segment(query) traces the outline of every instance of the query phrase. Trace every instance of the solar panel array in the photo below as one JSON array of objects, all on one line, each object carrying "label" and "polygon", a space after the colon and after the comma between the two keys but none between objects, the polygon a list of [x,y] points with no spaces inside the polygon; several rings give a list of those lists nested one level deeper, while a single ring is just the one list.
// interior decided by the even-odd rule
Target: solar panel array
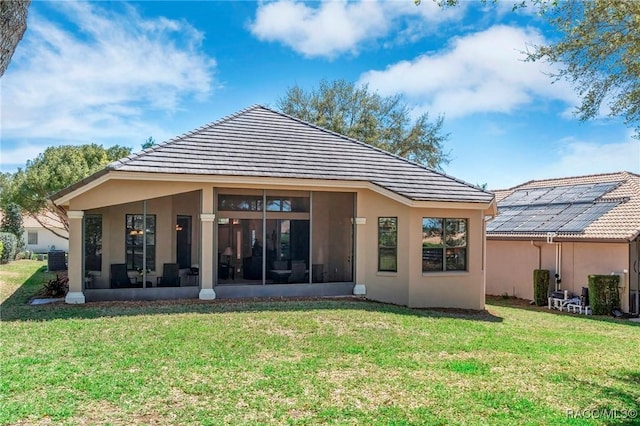
[{"label": "solar panel array", "polygon": [[617,201],[605,201],[599,202],[598,199],[618,186],[620,182],[609,182],[611,183],[588,184],[516,190],[499,203],[499,215],[487,224],[487,232],[509,233],[528,232],[544,233],[551,232],[565,232],[576,233],[584,231],[586,227],[619,204]]}]

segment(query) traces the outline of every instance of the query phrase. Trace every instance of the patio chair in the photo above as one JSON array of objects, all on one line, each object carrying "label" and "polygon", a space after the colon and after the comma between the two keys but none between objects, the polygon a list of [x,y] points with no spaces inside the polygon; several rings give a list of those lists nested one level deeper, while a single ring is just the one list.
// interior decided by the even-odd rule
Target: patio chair
[{"label": "patio chair", "polygon": [[296,283],[305,282],[306,266],[304,262],[300,261],[292,261],[291,269],[291,273],[288,279],[289,283]]},{"label": "patio chair", "polygon": [[110,267],[111,273],[110,284],[111,288],[128,288],[137,286],[137,278],[128,276],[126,264],[111,264]]},{"label": "patio chair", "polygon": [[176,263],[164,263],[163,266],[163,275],[157,278],[157,287],[176,287],[180,286],[179,265]]}]

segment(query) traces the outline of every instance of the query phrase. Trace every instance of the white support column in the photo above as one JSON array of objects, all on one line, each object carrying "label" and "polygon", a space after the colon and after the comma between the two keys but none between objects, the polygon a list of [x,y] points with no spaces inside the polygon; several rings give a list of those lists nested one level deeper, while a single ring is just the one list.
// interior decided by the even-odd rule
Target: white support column
[{"label": "white support column", "polygon": [[363,249],[366,246],[365,241],[365,233],[363,228],[366,223],[366,218],[362,217],[355,217],[353,220],[356,227],[356,242],[355,246],[356,254],[356,283],[353,290],[353,294],[356,295],[362,296],[366,295],[366,287],[364,283],[365,276],[365,261]]},{"label": "white support column", "polygon": [[201,207],[202,211],[200,215],[201,225],[201,263],[200,267],[201,285],[201,289],[199,293],[199,299],[204,300],[212,300],[217,297],[213,289],[214,277],[213,256],[214,257],[213,249],[214,245],[214,229],[215,215],[213,212],[213,206],[214,202],[213,195],[213,188],[203,188],[202,193],[202,203]]},{"label": "white support column", "polygon": [[69,221],[69,242],[68,265],[68,280],[69,290],[65,298],[65,302],[69,304],[81,304],[85,303],[85,297],[83,293],[83,221],[84,211],[68,211],[67,214]]}]

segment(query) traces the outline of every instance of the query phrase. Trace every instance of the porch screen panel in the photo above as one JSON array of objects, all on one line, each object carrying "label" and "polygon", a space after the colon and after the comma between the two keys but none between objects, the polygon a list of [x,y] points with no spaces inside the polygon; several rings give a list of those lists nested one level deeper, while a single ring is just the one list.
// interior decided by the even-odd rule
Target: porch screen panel
[{"label": "porch screen panel", "polygon": [[146,265],[149,270],[156,270],[155,260],[156,232],[156,215],[146,215],[146,229],[144,229],[144,216],[141,214],[126,214],[126,228],[125,232],[126,248],[125,253],[127,269],[140,271],[143,267],[143,242],[146,242]]},{"label": "porch screen panel", "polygon": [[85,265],[85,271],[102,271],[102,215],[96,214],[88,214],[84,216],[84,224],[85,228],[84,233]]},{"label": "porch screen panel", "polygon": [[355,194],[350,192],[319,192],[313,192],[312,217],[312,278],[313,282],[353,282],[353,221],[355,206]]}]

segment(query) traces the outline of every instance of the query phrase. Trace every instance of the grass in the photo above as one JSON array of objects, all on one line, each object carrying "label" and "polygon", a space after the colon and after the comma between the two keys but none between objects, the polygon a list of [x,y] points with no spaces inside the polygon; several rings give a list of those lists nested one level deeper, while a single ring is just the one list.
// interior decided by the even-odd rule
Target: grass
[{"label": "grass", "polygon": [[490,424],[539,425],[638,424],[628,414],[640,409],[640,327],[628,322],[561,314],[510,306],[508,300],[497,300],[483,313],[419,310],[354,300],[261,301],[220,303],[199,301],[91,303],[75,307],[63,304],[32,306],[25,304],[47,279],[42,262],[21,261],[0,267],[1,322],[0,327],[0,424],[178,424],[182,425],[247,424],[376,424],[479,425]]}]

